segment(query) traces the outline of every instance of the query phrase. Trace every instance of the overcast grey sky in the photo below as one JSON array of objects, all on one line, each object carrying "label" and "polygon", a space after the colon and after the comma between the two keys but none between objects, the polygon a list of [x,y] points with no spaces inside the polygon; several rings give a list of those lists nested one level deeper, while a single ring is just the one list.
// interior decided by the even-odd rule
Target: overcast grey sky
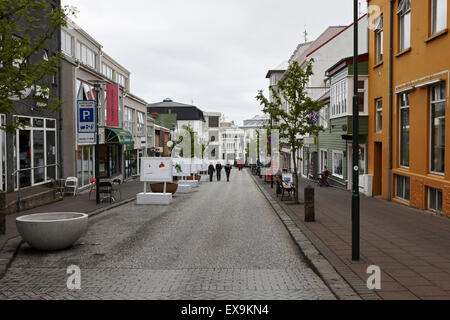
[{"label": "overcast grey sky", "polygon": [[299,42],[304,42],[303,32],[306,24],[308,32],[308,40],[313,40],[329,25],[349,25],[353,20],[353,0],[164,0],[62,0],[63,5],[75,5],[79,11],[74,21],[104,46],[105,51],[131,72],[131,92],[150,103],[159,102],[168,96],[179,103],[193,103],[204,111],[218,111],[224,113],[227,120],[241,124],[243,120],[260,113],[260,107],[254,98],[258,90],[267,88],[268,80],[264,78],[268,69],[275,67],[284,60],[288,60]]}]

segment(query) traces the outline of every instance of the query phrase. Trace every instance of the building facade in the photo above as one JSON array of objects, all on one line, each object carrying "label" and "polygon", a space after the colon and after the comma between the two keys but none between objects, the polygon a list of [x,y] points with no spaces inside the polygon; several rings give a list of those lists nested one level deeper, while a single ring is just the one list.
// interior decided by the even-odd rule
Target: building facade
[{"label": "building facade", "polygon": [[[375,22],[369,33],[369,106],[369,173],[373,175],[373,193],[400,203],[431,212],[450,216],[450,156],[446,136],[450,129],[445,123],[448,102],[450,63],[448,25],[449,7],[446,0],[405,1],[371,0],[368,6],[378,6],[381,16],[374,12],[371,18]],[[392,54],[388,51],[392,42]]]},{"label": "building facade", "polygon": [[130,72],[103,51],[103,47],[86,32],[72,21],[68,19],[68,26],[61,29],[61,52],[65,55],[61,65],[62,77],[61,81],[63,106],[62,118],[64,125],[62,166],[64,178],[71,176],[78,178],[78,184],[81,188],[89,186],[95,176],[95,138],[85,142],[80,137],[77,126],[77,106],[79,100],[98,100],[98,105],[99,157],[98,161],[100,177],[111,178],[127,179],[137,174],[138,170],[139,156],[143,154],[146,146],[146,102],[130,93]]},{"label": "building facade", "polygon": [[[2,125],[17,119],[24,127],[17,130],[15,134],[7,134],[0,129],[0,189],[4,191],[13,191],[22,188],[47,184],[60,176],[61,147],[62,125],[61,112],[45,109],[45,105],[41,105],[34,100],[34,95],[41,95],[38,84],[28,90],[22,100],[15,102],[14,107],[15,113],[6,115],[0,114],[0,121]],[[30,56],[30,62],[36,62],[51,56],[55,56],[59,50],[61,39],[57,36],[47,41],[47,48]],[[51,83],[49,89],[45,94],[50,100],[59,100],[61,96],[61,71],[54,76],[47,76],[44,81]],[[33,28],[28,35],[32,39],[36,39],[42,34],[43,30]],[[43,12],[37,19],[37,23],[46,23],[44,16],[48,13]],[[60,0],[48,0],[52,6],[60,6]],[[17,101],[12,96],[10,100]]]}]

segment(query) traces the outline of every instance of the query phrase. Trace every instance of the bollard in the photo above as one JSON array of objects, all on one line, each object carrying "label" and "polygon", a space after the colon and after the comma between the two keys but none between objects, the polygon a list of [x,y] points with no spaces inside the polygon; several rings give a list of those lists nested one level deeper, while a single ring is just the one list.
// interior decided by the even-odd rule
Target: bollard
[{"label": "bollard", "polygon": [[304,189],[304,204],[305,216],[304,221],[307,222],[314,222],[315,220],[314,198],[314,187],[313,187],[309,185]]},{"label": "bollard", "polygon": [[0,235],[4,235],[6,231],[6,223],[5,219],[6,213],[6,193],[0,191]]}]

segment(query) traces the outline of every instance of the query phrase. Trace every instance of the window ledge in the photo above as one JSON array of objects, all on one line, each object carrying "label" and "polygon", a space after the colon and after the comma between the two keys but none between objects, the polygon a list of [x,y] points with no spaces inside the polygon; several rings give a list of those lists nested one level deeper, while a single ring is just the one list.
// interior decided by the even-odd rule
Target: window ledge
[{"label": "window ledge", "polygon": [[432,35],[427,39],[423,42],[428,43],[433,40],[439,37],[448,33],[448,28],[446,28]]},{"label": "window ledge", "polygon": [[408,48],[402,51],[397,53],[395,56],[395,57],[399,57],[405,54],[410,52],[411,51],[411,47]]},{"label": "window ledge", "polygon": [[373,69],[375,69],[381,66],[382,64],[383,66],[383,61],[376,63],[373,67]]}]

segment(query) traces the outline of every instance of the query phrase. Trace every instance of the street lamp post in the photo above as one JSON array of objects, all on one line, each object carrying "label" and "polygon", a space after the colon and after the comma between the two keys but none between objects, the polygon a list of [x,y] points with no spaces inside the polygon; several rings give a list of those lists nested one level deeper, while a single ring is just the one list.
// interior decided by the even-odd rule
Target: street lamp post
[{"label": "street lamp post", "polygon": [[354,62],[354,79],[353,112],[353,126],[352,143],[353,141],[352,150],[353,151],[352,182],[353,187],[352,190],[352,261],[360,261],[360,209],[359,186],[359,110],[358,87],[358,27],[359,9],[358,0],[354,0]]},{"label": "street lamp post", "polygon": [[99,182],[99,129],[98,125],[99,123],[98,119],[99,115],[98,109],[99,110],[98,104],[100,91],[100,86],[99,82],[94,84],[94,89],[96,93],[96,98],[95,96],[96,104],[96,135],[95,156],[95,172],[96,194],[96,203],[98,204],[100,203]]}]

